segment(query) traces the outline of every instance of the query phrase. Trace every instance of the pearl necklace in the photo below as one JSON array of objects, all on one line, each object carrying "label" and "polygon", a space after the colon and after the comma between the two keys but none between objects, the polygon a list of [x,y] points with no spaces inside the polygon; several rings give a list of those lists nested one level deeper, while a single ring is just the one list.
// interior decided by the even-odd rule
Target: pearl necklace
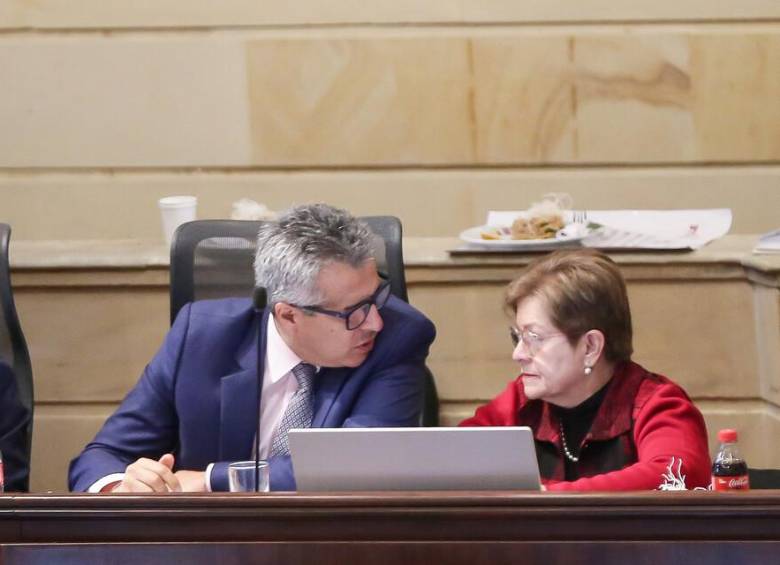
[{"label": "pearl necklace", "polygon": [[570,461],[577,464],[579,460],[579,456],[575,456],[569,451],[566,439],[562,422],[559,422],[560,435],[563,449],[565,457]]}]

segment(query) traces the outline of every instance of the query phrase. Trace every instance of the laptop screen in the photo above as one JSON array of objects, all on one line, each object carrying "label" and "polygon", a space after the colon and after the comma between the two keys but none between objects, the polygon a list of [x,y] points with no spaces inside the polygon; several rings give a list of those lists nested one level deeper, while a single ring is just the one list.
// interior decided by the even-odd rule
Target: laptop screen
[{"label": "laptop screen", "polygon": [[289,433],[290,450],[298,491],[417,490],[485,490],[540,489],[539,474],[532,433],[529,427],[489,427],[457,428],[438,427],[434,428],[326,428],[293,429]]}]

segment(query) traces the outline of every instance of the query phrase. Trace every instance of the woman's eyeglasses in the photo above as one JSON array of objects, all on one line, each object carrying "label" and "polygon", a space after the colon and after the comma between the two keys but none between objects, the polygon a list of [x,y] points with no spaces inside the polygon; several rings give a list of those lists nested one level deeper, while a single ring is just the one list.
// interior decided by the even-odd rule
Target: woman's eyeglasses
[{"label": "woman's eyeglasses", "polygon": [[547,339],[555,337],[563,336],[566,334],[560,333],[555,333],[544,335],[542,335],[534,331],[527,329],[520,330],[514,327],[509,327],[510,337],[515,349],[521,342],[526,348],[529,354],[533,356],[537,354],[539,350]]}]

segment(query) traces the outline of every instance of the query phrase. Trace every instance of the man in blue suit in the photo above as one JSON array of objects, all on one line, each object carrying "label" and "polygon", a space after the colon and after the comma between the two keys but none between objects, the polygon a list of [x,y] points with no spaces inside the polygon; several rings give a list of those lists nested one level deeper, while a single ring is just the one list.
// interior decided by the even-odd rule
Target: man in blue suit
[{"label": "man in blue suit", "polygon": [[317,203],[293,208],[277,221],[264,224],[258,235],[255,275],[257,287],[266,288],[268,307],[258,315],[248,299],[225,299],[191,303],[182,309],[162,346],[136,385],[93,440],[71,464],[69,478],[70,490],[145,492],[228,490],[227,467],[231,461],[251,459],[256,440],[260,458],[269,460],[272,490],[295,490],[286,432],[293,427],[417,426],[422,405],[424,361],[436,333],[433,324],[415,309],[390,295],[388,283],[378,277],[369,228],[344,211]]}]

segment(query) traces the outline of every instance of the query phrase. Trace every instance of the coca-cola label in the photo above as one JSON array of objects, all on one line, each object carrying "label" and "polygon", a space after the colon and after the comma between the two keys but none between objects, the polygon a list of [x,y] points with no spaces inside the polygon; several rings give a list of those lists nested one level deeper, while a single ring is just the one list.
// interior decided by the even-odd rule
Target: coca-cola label
[{"label": "coca-cola label", "polygon": [[749,480],[748,475],[742,475],[740,476],[712,476],[712,490],[717,491],[740,490],[749,490]]}]

